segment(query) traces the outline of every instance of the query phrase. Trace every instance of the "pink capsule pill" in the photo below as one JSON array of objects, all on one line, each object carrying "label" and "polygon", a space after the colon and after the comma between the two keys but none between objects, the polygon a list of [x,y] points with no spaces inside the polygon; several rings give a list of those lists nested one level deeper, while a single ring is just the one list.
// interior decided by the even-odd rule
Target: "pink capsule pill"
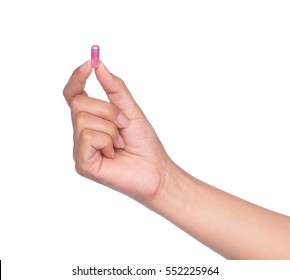
[{"label": "pink capsule pill", "polygon": [[93,45],[91,49],[91,63],[93,68],[98,68],[100,62],[99,57],[100,53],[100,49],[99,46],[95,45]]}]

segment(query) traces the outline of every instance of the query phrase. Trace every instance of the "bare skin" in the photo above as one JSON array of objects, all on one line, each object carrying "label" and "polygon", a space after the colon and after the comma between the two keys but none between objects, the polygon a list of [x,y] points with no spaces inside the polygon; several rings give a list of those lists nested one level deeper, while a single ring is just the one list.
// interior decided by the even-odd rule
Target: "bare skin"
[{"label": "bare skin", "polygon": [[167,219],[210,248],[228,259],[290,259],[290,217],[274,212],[248,202],[209,185],[188,174],[174,163],[167,154],[157,135],[144,114],[133,98],[123,81],[109,72],[102,62],[95,71],[96,77],[108,96],[109,102],[89,97],[85,91],[86,81],[93,71],[91,63],[88,61],[75,70],[64,89],[64,95],[71,110],[72,120],[74,131],[74,146],[73,153],[77,172],[81,175],[116,190],[133,198]]}]

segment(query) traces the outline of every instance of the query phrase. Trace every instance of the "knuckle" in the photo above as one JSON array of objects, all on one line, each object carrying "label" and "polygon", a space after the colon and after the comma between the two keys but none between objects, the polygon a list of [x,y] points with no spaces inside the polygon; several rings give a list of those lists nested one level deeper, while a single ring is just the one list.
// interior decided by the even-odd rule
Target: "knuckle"
[{"label": "knuckle", "polygon": [[62,92],[64,97],[66,98],[69,97],[70,94],[69,93],[70,91],[69,90],[70,86],[68,85],[70,85],[69,80],[65,86],[64,85],[63,91],[64,92]]},{"label": "knuckle", "polygon": [[94,138],[93,133],[90,129],[84,129],[81,133],[81,139],[85,142],[91,142],[93,138]]},{"label": "knuckle", "polygon": [[116,77],[116,81],[119,87],[121,88],[125,88],[126,86],[126,85],[123,79],[122,79],[118,77]]},{"label": "knuckle", "polygon": [[83,99],[81,95],[79,95],[75,96],[71,101],[71,105],[70,103],[71,109],[73,111],[77,111],[80,106],[82,99]]},{"label": "knuckle", "polygon": [[81,111],[77,113],[75,119],[75,126],[77,127],[81,127],[85,126],[85,125],[87,122],[88,117],[88,113],[84,112],[85,111]]},{"label": "knuckle", "polygon": [[67,95],[67,86],[65,86],[62,93],[63,93],[63,95],[66,99]]}]

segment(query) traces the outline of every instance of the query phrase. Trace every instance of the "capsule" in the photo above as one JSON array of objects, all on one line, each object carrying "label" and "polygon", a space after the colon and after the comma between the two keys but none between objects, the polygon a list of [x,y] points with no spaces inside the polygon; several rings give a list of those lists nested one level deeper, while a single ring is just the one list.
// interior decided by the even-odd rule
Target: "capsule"
[{"label": "capsule", "polygon": [[93,45],[91,49],[91,61],[92,67],[96,69],[97,68],[98,68],[100,62],[99,57],[100,53],[100,49],[98,45]]}]

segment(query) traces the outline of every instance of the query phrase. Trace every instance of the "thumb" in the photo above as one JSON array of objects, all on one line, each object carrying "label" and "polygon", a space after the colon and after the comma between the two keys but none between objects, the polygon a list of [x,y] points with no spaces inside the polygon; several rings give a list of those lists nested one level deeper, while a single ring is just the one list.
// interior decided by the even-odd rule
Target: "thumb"
[{"label": "thumb", "polygon": [[109,71],[101,61],[99,65],[95,71],[97,79],[103,88],[107,95],[111,103],[118,107],[129,119],[144,117],[144,115],[142,111],[132,96],[130,92],[123,81],[119,78],[111,73]]}]

